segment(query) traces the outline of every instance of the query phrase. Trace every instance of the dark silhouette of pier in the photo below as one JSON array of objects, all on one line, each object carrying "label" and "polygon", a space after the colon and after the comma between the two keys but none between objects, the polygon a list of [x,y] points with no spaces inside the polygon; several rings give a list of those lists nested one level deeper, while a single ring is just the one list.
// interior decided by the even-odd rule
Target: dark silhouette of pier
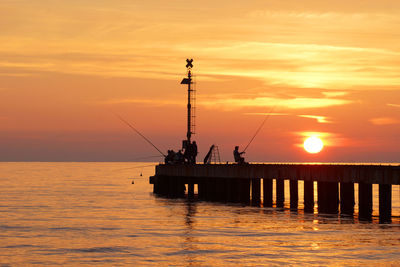
[{"label": "dark silhouette of pier", "polygon": [[[355,197],[354,183],[358,183],[358,218],[366,220],[372,219],[372,202],[373,198],[372,184],[379,184],[379,218],[381,222],[391,222],[392,185],[400,185],[400,166],[396,165],[318,164],[228,164],[167,165],[161,164],[156,166],[155,176],[150,177],[150,183],[154,185],[154,193],[169,197],[184,197],[193,198],[195,185],[198,189],[198,198],[204,200],[231,203],[239,203],[272,207],[274,194],[276,207],[283,207],[285,199],[285,193],[284,180],[289,180],[290,195],[290,209],[297,209],[299,200],[298,187],[298,180],[304,180],[304,212],[314,212],[315,200],[318,205],[318,213],[354,215]],[[317,199],[314,199],[314,182],[317,182]],[[273,186],[273,180],[275,180],[275,192]]]}]

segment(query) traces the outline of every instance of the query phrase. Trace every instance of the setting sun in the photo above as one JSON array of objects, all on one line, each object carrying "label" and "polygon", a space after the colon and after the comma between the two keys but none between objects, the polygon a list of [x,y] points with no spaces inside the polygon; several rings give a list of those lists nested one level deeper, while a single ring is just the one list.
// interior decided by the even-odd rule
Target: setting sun
[{"label": "setting sun", "polygon": [[304,142],[304,149],[309,153],[318,153],[322,150],[324,145],[323,144],[322,140],[320,138],[314,136],[307,138]]}]

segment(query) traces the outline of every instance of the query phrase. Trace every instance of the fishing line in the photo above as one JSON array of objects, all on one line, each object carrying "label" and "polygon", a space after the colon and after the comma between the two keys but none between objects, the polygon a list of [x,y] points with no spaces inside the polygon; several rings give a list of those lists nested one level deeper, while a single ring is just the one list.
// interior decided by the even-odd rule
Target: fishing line
[{"label": "fishing line", "polygon": [[158,158],[163,157],[161,155],[158,155],[154,156],[150,156],[140,157],[132,159],[132,161],[140,160],[143,159]]},{"label": "fishing line", "polygon": [[126,124],[133,130],[143,138],[157,150],[162,156],[166,157],[166,155],[162,152],[147,138],[142,134],[134,127],[128,122],[125,120],[119,115],[115,113],[113,114],[116,116],[122,121]]},{"label": "fishing line", "polygon": [[264,125],[267,120],[270,116],[272,112],[275,107],[276,106],[273,106],[266,116],[262,123],[259,127],[256,132],[251,139],[243,151],[244,152],[245,152],[254,139],[260,131]]},{"label": "fishing line", "polygon": [[115,171],[127,170],[131,169],[144,168],[156,166],[156,164],[152,164],[150,165],[146,165],[131,167],[118,169],[112,170]]}]

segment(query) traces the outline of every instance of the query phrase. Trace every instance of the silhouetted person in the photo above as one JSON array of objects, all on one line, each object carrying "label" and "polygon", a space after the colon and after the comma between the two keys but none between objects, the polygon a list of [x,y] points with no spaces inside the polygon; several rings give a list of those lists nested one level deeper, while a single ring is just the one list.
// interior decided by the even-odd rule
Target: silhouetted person
[{"label": "silhouetted person", "polygon": [[184,161],[184,157],[181,150],[180,150],[175,154],[174,163],[183,163]]},{"label": "silhouetted person", "polygon": [[192,164],[196,164],[196,158],[198,153],[198,149],[196,141],[193,141],[192,146],[192,153],[191,162]]},{"label": "silhouetted person", "polygon": [[165,164],[173,164],[174,160],[175,160],[175,155],[176,153],[172,150],[168,150],[167,156],[165,158]]},{"label": "silhouetted person", "polygon": [[196,162],[196,157],[198,153],[197,149],[197,145],[195,141],[192,143],[188,143],[186,146],[184,154],[184,158],[186,159],[187,163],[191,164],[195,164]]},{"label": "silhouetted person", "polygon": [[235,146],[235,150],[233,151],[234,159],[236,163],[241,164],[245,163],[244,158],[244,157],[240,156],[246,152],[242,151],[244,152],[239,152],[239,146]]},{"label": "silhouetted person", "polygon": [[185,162],[190,163],[191,159],[191,155],[192,151],[190,150],[192,150],[191,145],[190,143],[187,143],[184,151],[184,158]]}]

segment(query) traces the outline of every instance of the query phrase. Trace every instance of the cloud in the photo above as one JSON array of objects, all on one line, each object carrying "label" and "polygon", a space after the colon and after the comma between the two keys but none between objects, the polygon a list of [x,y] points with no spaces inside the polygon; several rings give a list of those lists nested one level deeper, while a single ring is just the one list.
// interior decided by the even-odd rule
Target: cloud
[{"label": "cloud", "polygon": [[197,104],[209,107],[221,107],[227,109],[231,109],[253,107],[273,107],[291,109],[299,109],[318,108],[336,106],[345,105],[350,103],[353,101],[340,99],[320,98],[294,98],[288,99],[272,97],[255,97],[253,98],[217,98],[205,100],[199,100]]},{"label": "cloud", "polygon": [[331,92],[322,92],[323,95],[327,97],[337,97],[344,96],[349,94],[349,92],[337,91],[333,91]]},{"label": "cloud", "polygon": [[154,106],[172,105],[177,106],[183,106],[187,104],[185,103],[174,100],[162,99],[157,99],[137,98],[120,98],[118,99],[114,99],[98,102],[100,104],[112,105],[125,104],[142,104]]},{"label": "cloud", "polygon": [[[210,7],[202,7],[205,12],[192,13],[181,10],[189,10],[192,4],[182,7],[160,3],[154,6],[150,3],[115,5],[102,1],[95,4],[87,2],[77,5],[56,5],[21,1],[22,5],[9,4],[0,20],[2,26],[0,41],[3,45],[0,49],[0,63],[5,68],[17,68],[23,71],[45,71],[110,76],[173,79],[182,71],[182,55],[189,55],[199,60],[202,75],[237,76],[255,78],[270,84],[280,84],[298,87],[327,88],[343,90],[359,85],[400,86],[398,75],[400,69],[397,63],[400,57],[397,47],[392,45],[398,43],[398,29],[393,25],[398,25],[398,16],[372,13],[350,14],[333,11],[294,10],[288,7],[277,10],[259,11],[259,7],[245,4],[241,12],[250,16],[237,16],[237,9],[233,6],[228,7],[221,2]],[[223,9],[224,16],[219,15]],[[347,29],[344,32],[336,29]],[[190,20],[190,25],[184,22]]]},{"label": "cloud", "polygon": [[[324,116],[306,115],[295,115],[299,117],[314,119],[317,120],[318,123],[332,123],[328,118]],[[286,113],[259,113],[255,112],[253,113],[244,113],[247,115],[253,115],[270,116],[287,116],[292,114]]]},{"label": "cloud", "polygon": [[[197,102],[197,106],[202,106],[207,108],[216,109],[232,110],[246,108],[264,108],[268,107],[273,109],[277,108],[282,109],[308,109],[328,107],[344,105],[352,103],[350,100],[323,98],[304,98],[306,97],[292,98],[266,97],[247,97],[231,95],[225,96],[222,94],[218,95],[203,95],[198,97]],[[142,104],[155,106],[164,105],[169,105],[182,106],[187,104],[184,102],[172,99],[161,99],[139,98],[116,98],[99,102],[99,104],[113,105],[134,103],[137,104]],[[300,115],[302,117],[317,119],[318,122],[323,123],[328,123],[329,121],[324,116]],[[288,115],[285,113],[246,113],[253,115]]]},{"label": "cloud", "polygon": [[262,113],[253,112],[255,113],[243,113],[246,115],[253,115],[268,116],[280,116],[291,115],[287,113]]},{"label": "cloud", "polygon": [[395,118],[385,117],[378,117],[380,118],[376,118],[370,119],[370,122],[375,125],[387,125],[400,124],[400,120]]},{"label": "cloud", "polygon": [[396,107],[400,107],[400,104],[389,104],[391,103],[387,104],[389,106]]},{"label": "cloud", "polygon": [[323,116],[307,115],[297,115],[300,117],[307,118],[316,119],[318,123],[332,123],[327,117]]}]

